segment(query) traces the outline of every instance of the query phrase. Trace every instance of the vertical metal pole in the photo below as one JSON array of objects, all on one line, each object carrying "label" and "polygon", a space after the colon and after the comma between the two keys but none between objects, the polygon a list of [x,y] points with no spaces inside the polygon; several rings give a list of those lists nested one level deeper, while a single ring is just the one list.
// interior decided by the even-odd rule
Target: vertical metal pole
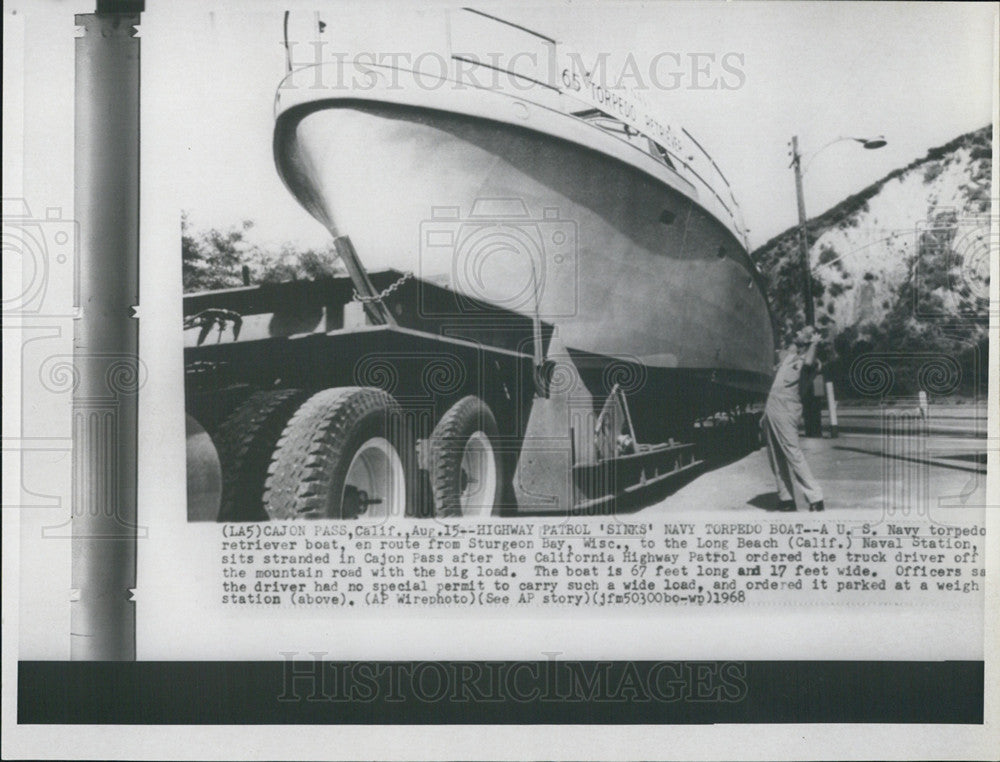
[{"label": "vertical metal pole", "polygon": [[801,157],[799,152],[797,136],[792,136],[792,165],[794,169],[799,223],[798,228],[799,243],[803,280],[803,296],[805,319],[807,325],[814,325],[815,320],[814,307],[811,291],[811,275],[806,228],[806,216],[802,180]]},{"label": "vertical metal pole", "polygon": [[[798,234],[803,284],[803,299],[805,324],[811,326],[815,324],[815,313],[811,290],[811,274],[806,227],[806,216],[802,180],[801,155],[799,151],[797,136],[793,136],[791,141],[792,149],[792,162],[795,178],[798,215]],[[806,389],[802,400],[806,437],[821,437],[820,409],[810,384]]]},{"label": "vertical metal pole", "polygon": [[827,381],[825,385],[830,421],[830,434],[831,438],[837,438],[839,433],[838,429],[837,408],[833,385],[832,381]]},{"label": "vertical metal pole", "polygon": [[99,3],[97,13],[75,16],[84,33],[76,40],[75,147],[75,213],[80,229],[80,274],[79,312],[74,328],[74,359],[78,380],[73,399],[73,436],[74,480],[72,515],[72,581],[76,592],[71,605],[71,657],[75,660],[135,660],[135,613],[129,590],[135,586],[138,347],[138,328],[131,309],[138,302],[139,102],[139,41],[134,36],[142,4]]},{"label": "vertical metal pole", "polygon": [[549,398],[549,385],[545,365],[545,356],[543,344],[542,325],[540,314],[540,298],[538,290],[538,282],[536,269],[533,260],[531,266],[534,301],[532,319],[533,370],[536,393],[545,398]]},{"label": "vertical metal pole", "polygon": [[384,325],[397,326],[396,321],[390,310],[380,299],[376,299],[379,293],[374,287],[366,270],[360,260],[349,237],[345,235],[334,238],[335,249],[348,272],[356,291],[364,298],[363,303],[365,311],[376,325]]}]

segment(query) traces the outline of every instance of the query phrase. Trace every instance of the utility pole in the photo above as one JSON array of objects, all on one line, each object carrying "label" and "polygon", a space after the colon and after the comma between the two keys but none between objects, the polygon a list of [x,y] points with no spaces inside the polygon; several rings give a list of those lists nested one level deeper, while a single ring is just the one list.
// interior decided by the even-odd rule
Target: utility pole
[{"label": "utility pole", "polygon": [[797,136],[792,136],[792,165],[794,169],[798,212],[798,232],[803,284],[803,299],[805,320],[806,324],[812,326],[815,322],[815,316],[814,305],[811,290],[811,268],[809,259],[808,244],[806,229],[806,217],[802,179],[801,155],[798,148],[798,141]]},{"label": "utility pole", "polygon": [[[798,216],[798,234],[801,264],[804,313],[806,326],[815,326],[815,312],[811,289],[811,270],[806,229],[806,217],[802,179],[801,155],[799,151],[797,136],[793,136],[791,141],[792,149],[792,164],[795,176]],[[802,387],[803,419],[806,437],[820,438],[822,435],[820,406],[814,393],[811,375]]]},{"label": "utility pole", "polygon": [[[806,223],[807,219],[805,208],[802,177],[805,169],[802,164],[802,156],[799,149],[797,136],[792,136],[791,141],[792,165],[795,177],[798,217],[798,237],[800,260],[802,275],[802,289],[805,323],[809,326],[815,326],[815,311],[811,286],[812,279]],[[806,437],[821,437],[821,404],[818,397],[823,393],[822,374],[812,381],[819,382],[817,390],[812,382],[803,385],[802,391],[803,417]],[[853,141],[859,143],[867,150],[874,150],[885,146],[887,142],[882,135],[869,138],[846,136],[836,138],[812,153],[810,160],[826,148],[842,141]],[[835,410],[831,407],[832,432],[836,432],[836,423]],[[829,390],[831,404],[833,404],[832,385],[826,384]]]}]

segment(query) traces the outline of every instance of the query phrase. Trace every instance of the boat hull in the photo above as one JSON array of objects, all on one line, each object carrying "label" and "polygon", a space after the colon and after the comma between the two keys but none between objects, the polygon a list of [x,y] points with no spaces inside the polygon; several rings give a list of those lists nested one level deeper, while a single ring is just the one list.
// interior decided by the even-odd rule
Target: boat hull
[{"label": "boat hull", "polygon": [[344,98],[281,114],[275,138],[275,155],[282,178],[304,206],[336,235],[349,234],[365,266],[373,270],[391,267],[446,286],[461,294],[552,323],[563,344],[578,356],[608,358],[651,370],[650,378],[702,379],[705,383],[727,385],[744,397],[766,393],[774,350],[770,315],[759,277],[734,234],[690,195],[616,158],[538,131],[452,112]]}]

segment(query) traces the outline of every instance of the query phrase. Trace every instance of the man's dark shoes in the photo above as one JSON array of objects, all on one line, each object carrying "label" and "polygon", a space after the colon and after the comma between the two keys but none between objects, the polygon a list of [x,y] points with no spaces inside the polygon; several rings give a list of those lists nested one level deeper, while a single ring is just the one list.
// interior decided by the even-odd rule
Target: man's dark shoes
[{"label": "man's dark shoes", "polygon": [[792,500],[782,500],[779,501],[777,510],[780,512],[796,512],[796,503]]},{"label": "man's dark shoes", "polygon": [[809,512],[822,512],[825,508],[823,499],[809,504]]}]

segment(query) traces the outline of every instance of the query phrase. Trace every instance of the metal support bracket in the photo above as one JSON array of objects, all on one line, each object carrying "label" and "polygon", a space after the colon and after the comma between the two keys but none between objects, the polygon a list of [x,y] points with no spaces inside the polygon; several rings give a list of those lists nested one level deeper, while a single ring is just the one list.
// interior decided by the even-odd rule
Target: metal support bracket
[{"label": "metal support bracket", "polygon": [[374,287],[349,237],[345,235],[334,238],[335,248],[345,266],[358,294],[363,297],[362,302],[366,313],[374,325],[387,325],[395,327],[397,323],[391,312],[381,299],[379,293]]}]

